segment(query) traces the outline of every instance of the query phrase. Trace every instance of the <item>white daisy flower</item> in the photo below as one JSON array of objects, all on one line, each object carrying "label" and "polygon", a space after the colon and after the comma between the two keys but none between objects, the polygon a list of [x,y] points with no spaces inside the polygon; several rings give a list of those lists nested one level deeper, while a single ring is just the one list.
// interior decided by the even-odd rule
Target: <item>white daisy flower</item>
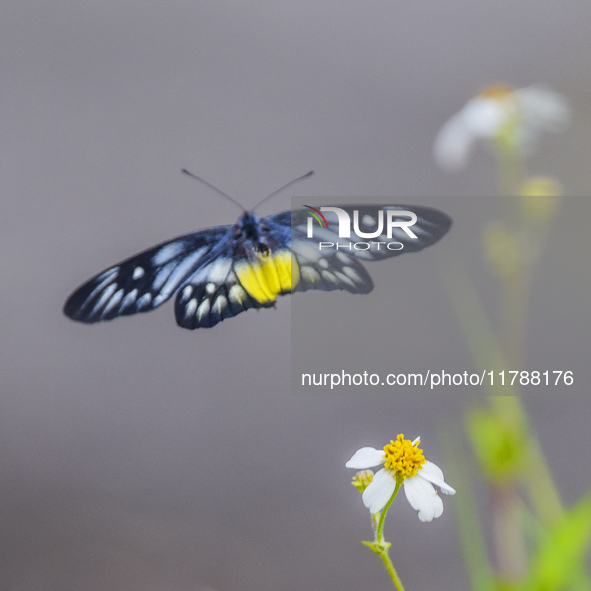
[{"label": "white daisy flower", "polygon": [[514,149],[526,152],[531,151],[541,132],[557,132],[563,130],[569,122],[570,113],[567,101],[563,96],[538,86],[533,86],[517,89],[503,85],[496,85],[488,88],[472,99],[457,113],[448,120],[437,135],[434,145],[434,156],[437,163],[446,170],[455,171],[462,169],[466,164],[470,151],[475,141],[481,139],[487,141],[503,141]]},{"label": "white daisy flower", "polygon": [[454,495],[456,491],[444,481],[444,474],[437,465],[426,460],[420,447],[420,436],[412,442],[399,433],[396,440],[389,443],[382,450],[369,447],[364,447],[358,450],[346,464],[346,467],[361,470],[384,464],[384,468],[378,471],[363,492],[362,497],[364,504],[372,514],[380,512],[391,498],[398,483],[403,486],[406,497],[413,509],[417,510],[419,519],[424,522],[429,522],[443,513],[443,503],[432,484],[436,484],[444,494]]}]

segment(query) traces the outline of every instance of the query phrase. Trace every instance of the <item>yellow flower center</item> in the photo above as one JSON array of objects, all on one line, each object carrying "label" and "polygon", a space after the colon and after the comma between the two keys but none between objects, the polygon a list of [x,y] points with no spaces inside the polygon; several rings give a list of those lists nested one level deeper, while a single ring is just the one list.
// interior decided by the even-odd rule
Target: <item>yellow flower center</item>
[{"label": "yellow flower center", "polygon": [[499,100],[504,99],[515,91],[515,88],[508,85],[502,84],[495,84],[497,85],[492,85],[482,90],[479,94],[480,97],[491,99]]},{"label": "yellow flower center", "polygon": [[421,440],[417,440],[414,445],[412,441],[404,439],[404,434],[398,434],[396,441],[393,440],[383,448],[385,455],[385,468],[394,471],[398,482],[401,483],[405,479],[414,476],[422,467],[426,462],[423,452],[418,446]]}]

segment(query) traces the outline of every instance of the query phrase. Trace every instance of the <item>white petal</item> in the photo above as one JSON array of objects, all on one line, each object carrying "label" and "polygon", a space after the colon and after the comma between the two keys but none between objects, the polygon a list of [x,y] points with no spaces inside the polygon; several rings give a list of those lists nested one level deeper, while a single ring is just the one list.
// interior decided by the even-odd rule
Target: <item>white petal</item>
[{"label": "white petal", "polygon": [[429,461],[427,461],[417,475],[438,486],[444,494],[454,495],[456,491],[444,481],[444,476],[442,470],[435,464]]},{"label": "white petal", "polygon": [[404,481],[404,489],[407,499],[412,507],[417,510],[419,519],[424,522],[429,522],[442,515],[443,509],[443,504],[434,487],[426,480],[416,475],[414,477],[408,478]]},{"label": "white petal", "polygon": [[433,153],[434,158],[438,165],[445,170],[452,171],[457,171],[463,169],[466,165],[468,156],[475,139],[474,135],[466,121],[464,111],[462,110],[451,117],[443,126],[439,132],[434,142]]},{"label": "white petal", "polygon": [[365,506],[369,509],[370,513],[377,513],[381,511],[391,497],[396,487],[396,482],[392,472],[385,469],[380,469],[375,475],[372,481],[363,493],[362,498]]},{"label": "white petal", "polygon": [[570,110],[567,100],[562,96],[549,90],[540,87],[532,86],[517,90],[516,94],[521,105],[522,115],[525,125],[532,126],[545,131],[557,132],[563,130],[569,122],[570,116]]},{"label": "white petal", "polygon": [[365,469],[373,467],[383,463],[385,459],[383,449],[378,450],[372,447],[363,447],[356,451],[350,460],[346,464],[346,468]]},{"label": "white petal", "polygon": [[509,98],[501,99],[496,99],[478,96],[469,101],[463,110],[465,124],[472,134],[479,138],[494,138],[498,133],[500,128],[508,117],[512,103]]}]

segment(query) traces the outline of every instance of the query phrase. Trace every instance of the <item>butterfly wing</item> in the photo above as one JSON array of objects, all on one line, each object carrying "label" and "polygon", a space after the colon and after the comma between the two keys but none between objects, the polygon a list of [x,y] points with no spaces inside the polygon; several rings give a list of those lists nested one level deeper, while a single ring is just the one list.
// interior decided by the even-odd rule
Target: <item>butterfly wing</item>
[{"label": "butterfly wing", "polygon": [[[265,219],[281,226],[291,225],[291,249],[298,264],[300,279],[292,291],[305,291],[311,289],[317,289],[327,291],[338,289],[356,293],[369,293],[373,288],[373,281],[363,265],[362,261],[375,261],[409,252],[416,252],[437,242],[451,228],[451,219],[445,214],[433,208],[410,206],[384,206],[353,205],[349,206],[338,206],[354,220],[354,211],[358,212],[359,230],[365,234],[375,233],[377,226],[378,211],[382,210],[385,219],[389,211],[393,211],[393,220],[399,216],[402,221],[409,221],[408,210],[416,216],[416,222],[411,226],[415,239],[399,226],[392,229],[392,237],[388,239],[385,230],[376,237],[366,240],[370,247],[366,250],[355,250],[353,243],[356,239],[353,233],[351,239],[340,239],[338,217],[332,212],[326,212],[327,228],[320,228],[314,225],[313,238],[309,238],[307,225],[309,213],[303,210],[282,212]],[[319,248],[319,242],[338,244],[340,248]],[[387,247],[387,243],[397,243],[396,250]]]},{"label": "butterfly wing", "polygon": [[[411,219],[410,213],[417,217],[415,223],[409,227],[410,234],[401,227],[392,227],[392,237],[388,238],[384,230],[377,238],[360,238],[361,241],[366,241],[370,244],[371,248],[367,250],[352,250],[354,256],[362,260],[375,261],[411,252],[418,252],[440,240],[450,229],[452,221],[448,215],[434,208],[403,205],[389,206],[374,206],[356,205],[343,207],[353,221],[355,209],[358,213],[359,230],[364,233],[372,233],[376,227],[376,218],[380,208],[384,213],[384,219],[390,214],[396,220],[407,222]],[[338,223],[334,214],[329,213],[327,217],[329,228],[332,229],[338,240]],[[399,250],[389,249],[386,245],[393,242],[403,246]]]},{"label": "butterfly wing", "polygon": [[216,256],[216,251],[228,236],[230,226],[221,226],[178,237],[147,250],[124,261],[104,271],[81,286],[70,296],[64,307],[64,313],[74,320],[86,323],[93,323],[118,317],[153,310],[169,299],[195,270]]},{"label": "butterfly wing", "polygon": [[224,319],[233,317],[242,312],[252,308],[274,307],[275,299],[256,298],[247,291],[239,278],[238,272],[242,266],[251,267],[257,263],[242,259],[237,260],[228,253],[224,253],[208,264],[198,269],[178,292],[175,303],[175,312],[177,323],[182,327],[189,329],[206,328],[213,327]]},{"label": "butterfly wing", "polygon": [[239,221],[240,231],[224,244],[224,251],[207,265],[197,269],[178,293],[176,301],[176,317],[178,325],[191,329],[210,327],[227,318],[232,317],[250,308],[274,307],[278,295],[289,294],[295,281],[291,271],[298,266],[292,265],[293,256],[289,248],[291,231],[288,219],[290,212],[284,212],[281,224],[267,218],[260,218],[248,212]]},{"label": "butterfly wing", "polygon": [[364,266],[354,257],[347,253],[340,251],[318,251],[318,244],[311,243],[309,238],[293,236],[291,244],[291,248],[299,268],[300,280],[292,291],[304,291],[315,289],[326,291],[339,290],[345,290],[351,293],[362,294],[371,292],[373,288],[373,281]]},{"label": "butterfly wing", "polygon": [[[369,293],[373,288],[373,283],[362,262],[419,251],[440,239],[452,225],[449,217],[435,209],[410,206],[344,206],[344,210],[353,218],[354,209],[358,211],[359,230],[368,234],[373,231],[378,209],[399,211],[402,219],[408,218],[408,209],[418,218],[412,227],[415,238],[396,226],[390,239],[383,234],[373,239],[368,250],[342,249],[319,249],[318,241],[338,243],[338,217],[329,215],[327,228],[315,228],[313,240],[307,236],[308,213],[304,211],[286,211],[262,219],[247,213],[242,219],[243,231],[248,218],[253,234],[248,236],[232,234],[238,226],[223,226],[181,236],[140,253],[104,271],[83,285],[71,295],[64,307],[65,314],[74,320],[91,323],[155,309],[176,294],[175,311],[177,323],[182,327],[190,329],[213,326],[248,309],[274,307],[277,295],[312,289],[328,291],[339,289],[355,293]],[[379,244],[388,240],[400,243],[402,250],[391,250]]]}]

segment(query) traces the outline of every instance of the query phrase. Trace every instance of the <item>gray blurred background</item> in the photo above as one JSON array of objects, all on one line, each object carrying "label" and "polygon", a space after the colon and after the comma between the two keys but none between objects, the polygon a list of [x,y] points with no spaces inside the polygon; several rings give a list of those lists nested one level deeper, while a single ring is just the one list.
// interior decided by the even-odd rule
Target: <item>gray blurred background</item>
[{"label": "gray blurred background", "polygon": [[[494,319],[497,293],[477,254],[483,201],[470,198],[495,194],[495,174],[485,150],[477,150],[465,174],[446,176],[431,161],[431,144],[442,122],[484,86],[500,81],[522,86],[541,82],[570,98],[574,121],[566,134],[545,138],[532,162],[532,172],[557,175],[569,195],[587,196],[591,185],[591,78],[589,74],[590,3],[578,0],[367,2],[113,2],[6,0],[0,21],[2,133],[0,152],[3,212],[0,235],[2,269],[0,457],[1,551],[0,588],[10,591],[97,590],[212,591],[390,588],[378,561],[359,541],[371,537],[369,520],[343,464],[359,446],[380,446],[399,432],[422,437],[426,455],[446,469],[440,442],[443,433],[461,428],[462,406],[470,395],[305,397],[290,395],[290,298],[281,298],[275,311],[249,312],[209,330],[191,332],[177,328],[171,303],[153,313],[90,327],[72,323],[60,311],[73,288],[109,265],[169,237],[237,219],[236,208],[178,172],[185,166],[249,206],[312,167],[317,174],[293,192],[313,196],[376,195],[400,199],[460,195],[465,205],[450,212],[468,232],[447,237],[463,255]],[[530,363],[575,370],[576,392],[528,400],[528,406],[566,503],[574,503],[589,487],[589,369],[589,205],[582,199],[566,203],[550,271],[535,282],[528,348]],[[385,535],[403,542],[392,557],[408,590],[468,589],[452,514],[462,505],[460,490],[437,522],[422,525],[403,498],[393,506]],[[403,265],[424,264],[432,275],[416,294],[405,287],[391,295],[402,337],[394,336],[391,353],[398,366],[411,368],[425,343],[441,352],[442,366],[470,370],[470,359],[436,271],[440,254],[431,248]],[[406,258],[370,267],[377,286],[394,290],[393,272]],[[267,214],[289,207],[290,190],[264,207]],[[317,301],[331,294],[299,294]],[[425,323],[411,320],[424,312]]]}]

